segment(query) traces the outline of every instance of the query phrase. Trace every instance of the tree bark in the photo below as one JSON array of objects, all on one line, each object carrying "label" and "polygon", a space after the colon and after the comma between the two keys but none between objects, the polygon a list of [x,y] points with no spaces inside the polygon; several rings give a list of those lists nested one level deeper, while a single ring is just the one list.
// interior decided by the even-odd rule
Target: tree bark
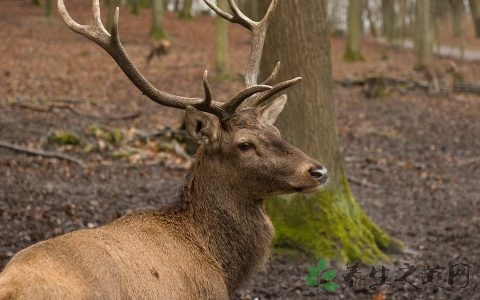
[{"label": "tree bark", "polygon": [[129,0],[130,8],[130,12],[134,15],[139,15],[140,8],[140,4],[139,0]]},{"label": "tree bark", "polygon": [[452,30],[454,37],[462,37],[463,33],[463,20],[464,8],[463,1],[461,0],[449,0],[450,6],[451,6],[452,18]]},{"label": "tree bark", "polygon": [[477,38],[480,38],[480,3],[478,3],[478,0],[469,0],[469,4],[472,18],[474,23],[475,34]]},{"label": "tree bark", "polygon": [[432,24],[431,11],[430,0],[424,0],[420,1],[415,1],[415,43],[416,53],[417,59],[415,69],[422,69],[432,62],[433,54],[433,47]]},{"label": "tree bark", "polygon": [[382,0],[382,14],[383,36],[389,41],[387,42],[393,43],[396,37],[395,32],[396,23],[395,2],[394,0]]},{"label": "tree bark", "polygon": [[111,32],[111,28],[113,23],[114,16],[116,8],[116,7],[120,6],[120,0],[109,0],[108,3],[108,14],[106,28],[108,32]]},{"label": "tree bark", "polygon": [[164,11],[163,0],[151,0],[152,20],[151,24],[150,37],[154,39],[159,41],[162,40],[168,40],[168,37],[163,27],[163,17]]},{"label": "tree bark", "polygon": [[402,43],[404,43],[407,37],[407,0],[401,0],[399,4],[400,9],[399,10],[400,12],[399,16],[401,24],[400,25],[400,36]]},{"label": "tree bark", "polygon": [[349,3],[347,13],[347,33],[346,50],[343,58],[347,61],[359,61],[364,60],[360,50],[360,41],[362,30],[362,0],[349,0]]},{"label": "tree bark", "polygon": [[[215,57],[216,75],[217,79],[222,79],[228,77],[229,73],[229,59],[228,36],[228,30],[229,22],[218,16],[215,16]],[[217,0],[218,7],[227,12],[229,8],[227,1],[228,0]]]},{"label": "tree bark", "polygon": [[52,14],[52,0],[46,0],[45,3],[45,16],[50,17]]},{"label": "tree bark", "polygon": [[191,19],[193,18],[191,13],[192,7],[192,0],[183,0],[183,6],[181,10],[178,15],[179,18],[182,19]]},{"label": "tree bark", "polygon": [[261,68],[262,72],[259,82],[269,74],[278,60],[282,62],[279,81],[302,75],[303,81],[297,86],[288,90],[289,100],[277,123],[284,138],[318,160],[328,169],[329,183],[324,190],[310,194],[298,194],[276,197],[267,201],[267,209],[275,225],[277,246],[291,246],[318,257],[334,257],[342,260],[370,262],[385,257],[383,250],[396,243],[370,220],[361,209],[352,195],[345,175],[336,128],[335,108],[332,93],[333,88],[330,55],[330,41],[327,14],[326,1],[310,0],[291,0],[279,2],[267,35]]}]

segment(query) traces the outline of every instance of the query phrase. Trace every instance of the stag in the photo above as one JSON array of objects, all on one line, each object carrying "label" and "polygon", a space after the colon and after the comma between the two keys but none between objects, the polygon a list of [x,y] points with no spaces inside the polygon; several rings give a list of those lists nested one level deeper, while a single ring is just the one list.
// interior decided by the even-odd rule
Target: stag
[{"label": "stag", "polygon": [[106,50],[138,89],[152,100],[164,106],[184,109],[187,131],[200,145],[176,203],[156,210],[132,213],[101,227],[76,231],[35,244],[17,253],[11,260],[0,275],[0,299],[226,299],[232,296],[237,288],[266,262],[274,229],[264,209],[264,197],[285,193],[316,191],[327,182],[327,170],[316,161],[282,139],[279,132],[273,125],[288,99],[285,95],[272,97],[301,80],[297,78],[274,84],[279,70],[279,64],[264,82],[257,84],[260,60],[267,28],[279,0],[272,0],[266,15],[258,22],[249,19],[238,8],[234,0],[229,0],[231,14],[223,11],[208,0],[204,0],[219,16],[233,23],[238,23],[252,32],[253,40],[245,81],[247,87],[226,101],[215,101],[205,73],[203,79],[205,96],[201,98],[189,98],[170,94],[157,89],[143,77],[128,57],[120,41],[118,31],[119,11],[117,7],[110,35],[101,23],[99,1],[93,0],[93,18],[90,25],[80,25],[70,17],[62,0],[58,0],[59,12],[68,27],[98,44]]}]

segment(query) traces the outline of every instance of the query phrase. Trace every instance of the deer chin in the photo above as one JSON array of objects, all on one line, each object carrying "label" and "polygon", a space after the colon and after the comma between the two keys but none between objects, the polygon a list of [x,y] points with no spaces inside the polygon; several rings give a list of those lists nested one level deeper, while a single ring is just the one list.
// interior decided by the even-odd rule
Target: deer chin
[{"label": "deer chin", "polygon": [[302,193],[312,193],[320,190],[325,186],[326,182],[320,183],[318,185],[307,187],[296,187],[294,188],[295,192]]}]

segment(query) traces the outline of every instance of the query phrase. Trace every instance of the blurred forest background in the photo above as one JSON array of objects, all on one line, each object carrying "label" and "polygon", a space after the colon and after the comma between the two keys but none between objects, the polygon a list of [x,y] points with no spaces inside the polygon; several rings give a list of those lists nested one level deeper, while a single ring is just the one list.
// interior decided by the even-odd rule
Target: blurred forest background
[{"label": "blurred forest background", "polygon": [[[278,14],[267,37],[262,66],[268,73],[280,56],[283,70],[280,77],[303,76],[304,80],[289,93],[289,103],[278,124],[285,138],[327,164],[335,176],[326,191],[294,201],[273,198],[268,208],[278,231],[273,256],[266,269],[237,294],[239,299],[480,299],[480,276],[477,271],[480,255],[480,0],[347,0],[341,1],[281,0]],[[71,32],[58,17],[55,0],[0,0],[0,220],[0,269],[19,250],[36,242],[73,230],[98,226],[133,211],[156,208],[174,199],[197,147],[183,130],[183,112],[161,107],[142,96],[105,52],[92,42]],[[120,6],[120,37],[131,58],[148,80],[161,89],[174,94],[189,96],[203,95],[201,80],[205,68],[210,71],[210,82],[217,98],[225,98],[242,89],[251,40],[248,32],[219,18],[200,0],[110,0],[102,2],[102,18],[108,29],[112,21],[115,7]],[[336,281],[341,287],[334,293],[328,294],[306,284],[309,267],[323,257],[330,259],[329,268],[339,270]],[[368,286],[376,281],[367,277],[372,266],[388,266],[390,281],[400,276],[404,263],[414,264],[418,270],[409,279],[424,289],[417,291],[405,282],[373,289]],[[91,19],[91,0],[65,0],[73,18],[84,25]],[[448,266],[456,263],[472,264],[468,288],[460,288],[466,281],[465,275],[453,285],[447,284]],[[236,0],[243,12],[256,21],[262,17],[268,0]],[[439,281],[443,289],[422,284],[421,271],[437,264],[444,268]],[[343,279],[347,263],[361,262],[362,277],[354,290]],[[217,0],[219,7],[228,9],[228,0]]]}]

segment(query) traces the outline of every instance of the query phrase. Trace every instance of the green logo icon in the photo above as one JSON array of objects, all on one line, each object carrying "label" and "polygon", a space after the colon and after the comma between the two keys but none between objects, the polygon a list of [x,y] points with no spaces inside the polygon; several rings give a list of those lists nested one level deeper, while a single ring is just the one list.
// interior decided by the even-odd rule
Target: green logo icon
[{"label": "green logo icon", "polygon": [[326,262],[323,258],[318,262],[316,267],[312,266],[309,266],[308,269],[310,276],[306,276],[305,279],[306,283],[310,286],[319,286],[320,291],[322,286],[327,292],[333,292],[339,287],[338,284],[332,281],[336,276],[338,272],[334,270],[328,270],[321,275],[321,274],[326,268]]}]

